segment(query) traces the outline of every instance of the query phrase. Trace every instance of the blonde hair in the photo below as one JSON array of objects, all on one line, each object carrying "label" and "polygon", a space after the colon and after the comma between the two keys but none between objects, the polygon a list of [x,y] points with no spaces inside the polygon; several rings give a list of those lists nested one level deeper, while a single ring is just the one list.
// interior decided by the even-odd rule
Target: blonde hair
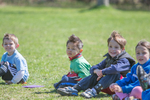
[{"label": "blonde hair", "polygon": [[121,49],[125,49],[124,48],[126,44],[126,39],[121,36],[117,31],[113,31],[111,34],[111,35],[108,39],[107,41],[109,46],[109,42],[112,40],[114,40],[120,45]]},{"label": "blonde hair", "polygon": [[16,45],[20,44],[18,42],[18,38],[13,34],[6,33],[3,38],[3,44],[5,39],[12,40],[15,44]]}]

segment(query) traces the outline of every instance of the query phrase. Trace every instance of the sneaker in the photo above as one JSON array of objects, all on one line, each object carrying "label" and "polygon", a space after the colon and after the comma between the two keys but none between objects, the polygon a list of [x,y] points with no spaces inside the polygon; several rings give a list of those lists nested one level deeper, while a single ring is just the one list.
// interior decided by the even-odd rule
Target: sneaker
[{"label": "sneaker", "polygon": [[120,100],[120,98],[115,94],[113,94],[112,97],[113,100]]},{"label": "sneaker", "polygon": [[143,90],[144,91],[149,88],[150,74],[147,74],[142,67],[143,66],[139,66],[138,64],[137,68],[136,72],[137,72],[138,79]]},{"label": "sneaker", "polygon": [[86,91],[80,94],[80,96],[87,98],[97,97],[95,96],[97,96],[97,92],[96,94],[92,89],[87,89]]},{"label": "sneaker", "polygon": [[59,89],[58,87],[57,92],[63,96],[78,96],[78,91],[72,87],[68,86],[70,87],[60,88]]}]

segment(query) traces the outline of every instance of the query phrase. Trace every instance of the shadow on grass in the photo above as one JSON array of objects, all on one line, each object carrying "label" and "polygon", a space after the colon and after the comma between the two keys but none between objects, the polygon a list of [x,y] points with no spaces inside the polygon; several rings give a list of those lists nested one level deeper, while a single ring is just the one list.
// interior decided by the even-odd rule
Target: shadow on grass
[{"label": "shadow on grass", "polygon": [[3,83],[0,83],[0,85],[6,85],[5,82],[1,82]]},{"label": "shadow on grass", "polygon": [[35,94],[44,94],[53,93],[57,93],[57,92],[54,88],[54,90],[47,92],[35,92]]},{"label": "shadow on grass", "polygon": [[135,12],[141,11],[146,12],[150,12],[150,7],[146,9],[147,8],[138,8],[134,7],[122,6],[121,7],[117,6],[107,6],[109,7],[105,6],[101,5],[102,6],[95,5],[89,8],[80,10],[79,12],[82,13],[88,11],[90,11],[98,9],[107,9],[111,8],[123,11],[137,11]]},{"label": "shadow on grass", "polygon": [[95,98],[106,97],[111,97],[111,95],[101,92],[102,93],[98,94]]}]

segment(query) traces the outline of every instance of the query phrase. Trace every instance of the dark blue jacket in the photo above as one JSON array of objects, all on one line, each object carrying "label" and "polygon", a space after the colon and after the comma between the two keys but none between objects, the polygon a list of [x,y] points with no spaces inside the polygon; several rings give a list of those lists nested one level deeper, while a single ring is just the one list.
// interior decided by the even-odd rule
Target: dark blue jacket
[{"label": "dark blue jacket", "polygon": [[[107,58],[103,60],[103,61],[98,64],[91,67],[90,72],[92,74],[94,74],[94,70],[97,69],[103,70],[102,71],[103,75],[112,74],[116,74],[120,73],[121,75],[125,77],[126,75],[130,70],[133,64],[134,66],[135,62],[135,61],[125,50],[120,53],[120,54],[113,58],[111,58],[109,54],[108,53],[105,55],[103,55],[107,57]],[[109,56],[110,58],[110,59],[114,59],[118,62],[115,64],[111,64],[110,67],[106,67],[106,60]]]}]

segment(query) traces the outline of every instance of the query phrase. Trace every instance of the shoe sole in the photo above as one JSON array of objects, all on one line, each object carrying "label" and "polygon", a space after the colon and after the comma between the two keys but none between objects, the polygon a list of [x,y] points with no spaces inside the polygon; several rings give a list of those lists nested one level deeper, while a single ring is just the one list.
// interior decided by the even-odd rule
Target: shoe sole
[{"label": "shoe sole", "polygon": [[78,94],[74,93],[73,93],[62,91],[58,89],[57,90],[57,91],[60,95],[65,96],[78,96]]}]

